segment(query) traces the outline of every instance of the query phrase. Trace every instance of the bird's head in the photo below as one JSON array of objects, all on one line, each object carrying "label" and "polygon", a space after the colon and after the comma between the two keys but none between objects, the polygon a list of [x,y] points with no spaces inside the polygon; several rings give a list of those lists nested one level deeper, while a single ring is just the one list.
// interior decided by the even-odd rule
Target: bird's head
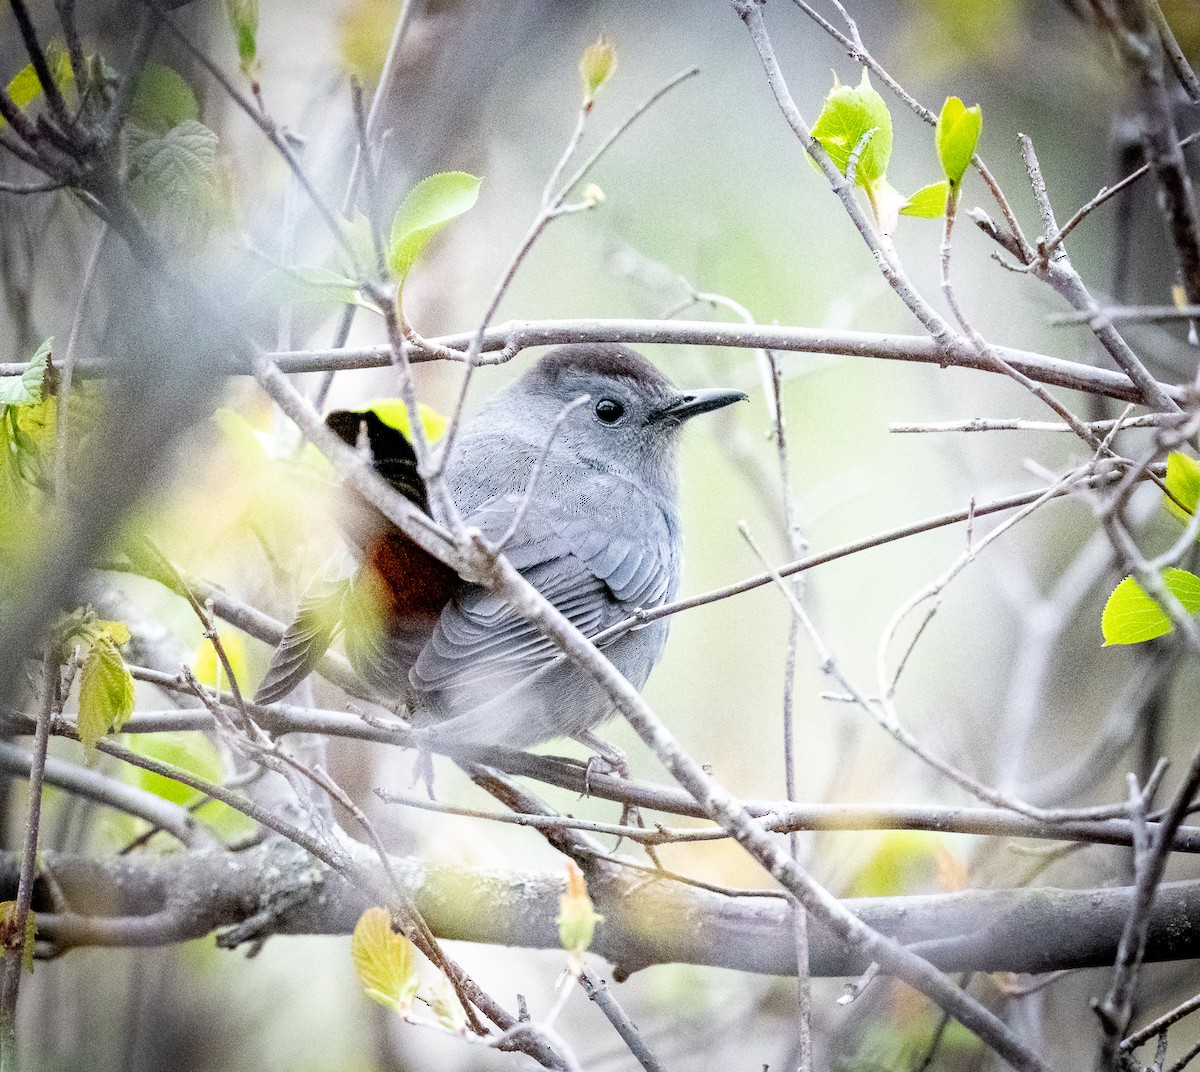
[{"label": "bird's head", "polygon": [[627,347],[615,344],[576,344],[554,348],[493,404],[507,421],[517,421],[543,443],[554,433],[554,448],[589,466],[666,488],[673,485],[674,459],[680,430],[690,418],[748,398],[742,391],[719,389],[681,391],[644,357]]}]

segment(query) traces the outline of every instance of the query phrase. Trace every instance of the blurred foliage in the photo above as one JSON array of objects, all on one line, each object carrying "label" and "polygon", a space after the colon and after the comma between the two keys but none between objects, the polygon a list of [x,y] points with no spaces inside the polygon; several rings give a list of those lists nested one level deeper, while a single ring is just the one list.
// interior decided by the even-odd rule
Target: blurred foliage
[{"label": "blurred foliage", "polygon": [[[229,676],[212,640],[206,637],[201,642],[192,663],[192,673],[200,684],[216,689],[226,689],[229,685]],[[229,628],[222,627],[216,632],[233,677],[240,683],[246,680],[248,667],[246,649],[241,634]]]},{"label": "blurred foliage", "polygon": [[340,33],[338,43],[338,55],[340,62],[347,72],[368,88],[374,87],[382,72],[396,19],[405,0],[352,0],[344,6],[340,19]]},{"label": "blurred foliage", "polygon": [[924,65],[923,77],[934,76],[980,62],[1001,66],[1019,60],[1028,43],[1028,35],[1044,15],[1045,6],[1028,0],[991,0],[985,3],[964,3],[959,0],[907,0],[910,11],[909,17],[900,20],[901,34],[908,48],[919,51]]},{"label": "blurred foliage", "polygon": [[931,1056],[930,1068],[970,1072],[987,1066],[988,1053],[976,1037],[955,1021],[943,1023],[941,1014],[920,994],[900,982],[884,982],[890,989],[888,1009],[882,1017],[864,1025],[849,1049],[833,1066],[840,1072],[894,1072],[922,1067],[921,1062]]},{"label": "blurred foliage", "polygon": [[1192,0],[1160,0],[1160,6],[1185,54],[1194,62],[1200,55],[1200,6]]},{"label": "blurred foliage", "polygon": [[[122,769],[126,781],[163,799],[194,811],[197,819],[227,843],[234,843],[255,833],[259,827],[249,817],[221,802],[211,800],[198,791],[162,774],[126,764]],[[183,731],[166,733],[129,735],[126,745],[138,754],[206,781],[219,784],[225,781],[226,766],[213,744],[203,733]],[[160,839],[162,844],[171,844],[170,839]]]},{"label": "blurred foliage", "polygon": [[570,970],[578,977],[583,971],[583,955],[590,947],[597,924],[602,923],[604,916],[595,912],[583,872],[573,860],[567,860],[567,880],[565,889],[560,899],[559,915],[556,920],[560,944],[570,957]]},{"label": "blurred foliage", "polygon": [[897,830],[868,836],[874,843],[874,848],[852,874],[843,891],[844,896],[856,898],[875,897],[891,897],[936,892],[954,892],[967,886],[965,866],[953,853],[942,835],[920,831]]}]

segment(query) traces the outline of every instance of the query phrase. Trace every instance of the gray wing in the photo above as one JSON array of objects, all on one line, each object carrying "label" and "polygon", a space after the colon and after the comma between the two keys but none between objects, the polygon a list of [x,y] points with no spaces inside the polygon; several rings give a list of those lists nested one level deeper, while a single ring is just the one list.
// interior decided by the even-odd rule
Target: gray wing
[{"label": "gray wing", "polygon": [[325,654],[341,627],[345,603],[351,588],[351,578],[343,557],[339,555],[304,594],[299,602],[294,620],[285,632],[254,697],[254,703],[267,704],[282,700],[306,678]]},{"label": "gray wing", "polygon": [[[671,592],[675,551],[669,521],[655,510],[650,524],[634,531],[617,519],[639,515],[611,501],[605,517],[566,515],[559,507],[531,507],[504,552],[516,568],[585,635],[592,635],[626,617],[634,607],[657,605]],[[415,691],[426,695],[431,718],[458,719],[503,693],[510,694],[554,662],[559,650],[520,614],[483,588],[468,585],[445,610],[409,676]],[[493,501],[465,520],[494,542],[503,536],[513,515],[514,502],[507,498]]]}]

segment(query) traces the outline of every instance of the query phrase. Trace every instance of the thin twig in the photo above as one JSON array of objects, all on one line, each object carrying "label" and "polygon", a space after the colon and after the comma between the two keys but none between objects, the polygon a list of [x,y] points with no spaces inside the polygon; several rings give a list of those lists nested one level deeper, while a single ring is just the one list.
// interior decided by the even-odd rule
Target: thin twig
[{"label": "thin twig", "polygon": [[[1073,230],[1095,209],[1149,173],[1151,166],[1147,163],[1140,166],[1120,180],[1110,186],[1102,187],[1095,196],[1079,208],[1055,234],[1046,236],[1046,240],[1041,252],[1043,256],[1050,256]],[[1200,138],[1200,131],[1196,131],[1180,140],[1178,144],[1181,150]]]},{"label": "thin twig", "polygon": [[[102,224],[84,273],[62,364],[58,390],[58,401],[55,416],[55,468],[54,485],[56,497],[60,510],[65,506],[66,492],[66,470],[69,439],[70,398],[77,357],[77,344],[84,320],[84,313],[95,281],[97,268],[108,233],[108,224]],[[62,517],[59,523],[66,523],[66,518]]]},{"label": "thin twig", "polygon": [[[1110,322],[1098,317],[1089,323],[1096,337],[1139,390],[1145,403],[1157,410],[1171,412],[1180,409],[1175,401],[1150,374],[1141,360]],[[1097,317],[1101,311],[1072,264],[1064,246],[1060,244],[1050,253],[1040,253],[1037,264],[1043,266],[1044,278],[1079,311],[1085,310]],[[1057,234],[1059,230],[1039,161],[1031,139],[1020,133],[1019,139],[1032,190],[1040,212],[1046,237]]]},{"label": "thin twig", "polygon": [[664,1072],[664,1068],[647,1045],[636,1025],[611,993],[605,981],[596,977],[586,969],[578,977],[579,983],[589,997],[601,1010],[625,1043],[629,1051],[645,1072]]},{"label": "thin twig", "polygon": [[[698,68],[690,68],[675,75],[651,95],[605,138],[575,173],[549,199],[544,195],[538,212],[529,229],[509,261],[494,289],[476,332],[472,336],[463,359],[465,365],[464,376],[449,423],[443,437],[437,465],[432,475],[436,478],[444,473],[449,463],[463,417],[466,400],[475,368],[483,348],[485,335],[517,271],[548,224],[563,213],[567,196],[630,127],[656,103],[677,86],[698,73]],[[559,171],[565,165],[567,156],[560,161]],[[571,145],[577,145],[578,139],[572,138]]]},{"label": "thin twig", "polygon": [[1177,78],[1194,104],[1200,104],[1200,81],[1179,44],[1157,0],[1146,0],[1146,6],[1155,24],[1164,51]]},{"label": "thin twig", "polygon": [[[788,577],[830,562],[915,535],[980,517],[1028,507],[1043,500],[1065,497],[1087,487],[1100,487],[1115,483],[1125,470],[1124,466],[1104,472],[1073,477],[1066,483],[1056,482],[1050,486],[1016,496],[970,507],[897,528],[780,566],[778,572],[781,577]],[[615,624],[592,638],[599,645],[636,626],[725,599],[772,583],[772,574],[764,573],[736,583],[640,612],[621,622]]]},{"label": "thin twig", "polygon": [[1200,994],[1197,994],[1131,1034],[1121,1041],[1119,1048],[1125,1052],[1130,1052],[1156,1036],[1164,1034],[1170,1027],[1192,1013],[1200,1009]]},{"label": "thin twig", "polygon": [[[1041,432],[1069,432],[1075,435],[1075,429],[1066,423],[1044,422],[1019,419],[995,419],[973,418],[968,420],[920,423],[889,423],[888,432],[900,434],[958,432],[1028,431]],[[1110,431],[1119,424],[1121,429],[1156,427],[1167,421],[1175,421],[1176,416],[1160,414],[1148,414],[1142,416],[1121,421],[1109,420],[1086,422],[1086,427],[1093,433],[1104,433]]]},{"label": "thin twig", "polygon": [[17,1005],[22,974],[25,970],[26,932],[36,875],[43,787],[53,711],[58,687],[60,656],[56,640],[46,646],[32,760],[29,778],[29,797],[15,908],[10,931],[4,944],[3,985],[0,995],[0,1068],[5,1072],[16,1072],[18,1065],[16,1030]]}]

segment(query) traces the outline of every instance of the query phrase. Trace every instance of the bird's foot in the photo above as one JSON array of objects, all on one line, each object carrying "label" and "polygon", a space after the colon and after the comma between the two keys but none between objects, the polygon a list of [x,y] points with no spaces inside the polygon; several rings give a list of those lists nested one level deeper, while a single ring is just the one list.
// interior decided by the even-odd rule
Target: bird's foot
[{"label": "bird's foot", "polygon": [[426,747],[418,747],[415,754],[415,758],[410,785],[410,789],[423,785],[430,800],[436,799],[435,792],[435,774],[432,759],[432,752]]},{"label": "bird's foot", "polygon": [[629,779],[630,773],[627,758],[624,751],[599,739],[589,731],[583,731],[575,736],[576,740],[594,751],[587,761],[584,776],[584,796],[590,795],[591,789],[590,784],[592,776],[596,774],[614,774],[620,778]]},{"label": "bird's foot", "polygon": [[[630,771],[625,751],[599,739],[589,731],[576,735],[576,739],[594,751],[588,759],[584,775],[584,796],[590,795],[590,782],[593,774],[613,774],[622,779],[630,779]],[[635,826],[641,829],[648,829],[637,805],[623,800],[619,826]],[[657,869],[662,870],[662,866],[651,844],[640,842]],[[614,847],[614,852],[620,846],[626,835],[620,835]]]}]

